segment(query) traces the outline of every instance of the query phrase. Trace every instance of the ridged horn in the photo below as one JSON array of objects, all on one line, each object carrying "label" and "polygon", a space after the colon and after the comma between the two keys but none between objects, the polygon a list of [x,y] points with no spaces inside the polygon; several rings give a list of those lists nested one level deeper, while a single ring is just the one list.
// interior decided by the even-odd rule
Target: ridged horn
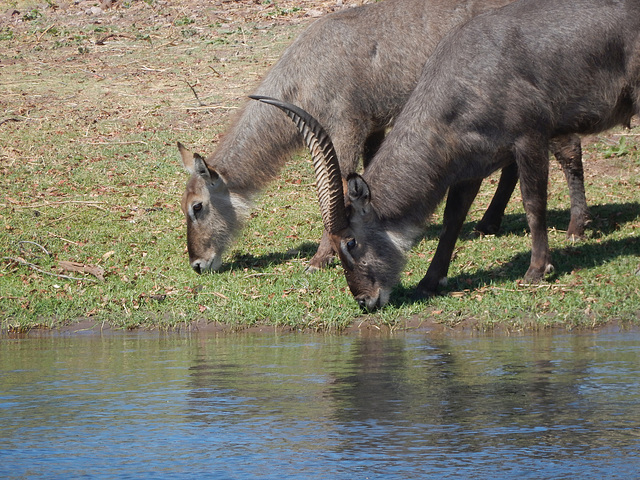
[{"label": "ridged horn", "polygon": [[285,112],[292,120],[303,137],[305,143],[311,152],[316,178],[319,203],[324,226],[329,233],[337,233],[348,227],[348,220],[346,215],[343,190],[342,178],[337,155],[329,136],[321,125],[308,113],[295,105],[265,96],[250,95],[250,98],[275,106]]}]

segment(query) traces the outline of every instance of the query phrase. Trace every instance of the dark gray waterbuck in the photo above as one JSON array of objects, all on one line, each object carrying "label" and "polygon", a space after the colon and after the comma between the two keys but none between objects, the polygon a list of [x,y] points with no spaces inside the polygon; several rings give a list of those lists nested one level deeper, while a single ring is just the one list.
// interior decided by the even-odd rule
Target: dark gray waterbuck
[{"label": "dark gray waterbuck", "polygon": [[360,305],[371,310],[386,303],[404,265],[406,253],[420,237],[427,220],[449,189],[444,215],[444,232],[434,259],[417,288],[418,297],[433,294],[446,276],[455,239],[483,178],[498,169],[514,162],[518,165],[522,197],[532,238],[531,261],[524,280],[536,282],[553,269],[547,236],[546,217],[549,147],[552,139],[565,135],[601,132],[619,124],[627,124],[640,106],[640,0],[519,0],[500,9],[478,16],[446,36],[426,63],[417,86],[395,124],[362,176],[354,174],[349,177],[346,205],[336,153],[319,124],[298,107],[263,98],[285,110],[296,123],[314,157],[323,220],[334,248],[338,251],[350,289]]},{"label": "dark gray waterbuck", "polygon": [[[312,24],[295,40],[265,77],[255,94],[275,97],[299,105],[315,116],[331,135],[345,175],[355,172],[361,156],[365,165],[381,143],[386,129],[393,124],[417,83],[422,67],[437,43],[448,30],[481,12],[506,4],[508,0],[386,0],[382,2],[345,10],[325,16]],[[297,131],[280,113],[251,102],[242,109],[213,155],[205,159],[179,145],[184,165],[191,175],[182,199],[182,207],[187,223],[187,239],[190,263],[198,273],[220,268],[222,256],[242,227],[252,208],[253,200],[277,175],[292,152],[302,147]],[[566,138],[554,151],[567,176],[572,206],[568,237],[581,237],[589,217],[584,192],[579,137]],[[498,230],[505,207],[517,181],[515,164],[503,172],[496,196],[477,228],[487,234]],[[324,235],[319,250],[310,262],[310,269],[319,268],[332,259],[333,249]]]}]

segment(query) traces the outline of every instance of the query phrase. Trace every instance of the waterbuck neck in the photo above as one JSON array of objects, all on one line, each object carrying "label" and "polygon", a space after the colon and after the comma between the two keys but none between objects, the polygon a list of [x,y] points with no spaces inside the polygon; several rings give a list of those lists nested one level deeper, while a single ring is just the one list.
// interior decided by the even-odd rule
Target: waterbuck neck
[{"label": "waterbuck neck", "polygon": [[250,196],[264,189],[266,185],[276,177],[292,152],[300,148],[302,144],[295,128],[287,118],[275,109],[250,101],[237,115],[232,125],[221,139],[218,149],[205,161],[221,175],[230,191]]},{"label": "waterbuck neck", "polygon": [[376,156],[362,176],[371,189],[371,205],[381,219],[393,224],[400,223],[404,224],[423,225],[443,199],[452,178],[456,175],[451,169],[450,159],[457,147],[455,139],[439,136],[430,130],[417,136],[397,130],[397,126],[392,131]]}]

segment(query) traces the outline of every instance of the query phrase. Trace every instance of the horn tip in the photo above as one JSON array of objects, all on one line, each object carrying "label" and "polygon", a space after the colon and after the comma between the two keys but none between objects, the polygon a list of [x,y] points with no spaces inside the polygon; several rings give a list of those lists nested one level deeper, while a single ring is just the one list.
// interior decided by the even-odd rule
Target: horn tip
[{"label": "horn tip", "polygon": [[298,109],[296,106],[271,97],[258,95],[249,95],[249,98],[268,104],[272,105],[286,111],[289,110],[297,113]]},{"label": "horn tip", "polygon": [[271,103],[268,101],[275,101],[275,99],[271,97],[260,95],[251,94],[251,95],[247,96],[251,99],[259,101],[266,103]]}]

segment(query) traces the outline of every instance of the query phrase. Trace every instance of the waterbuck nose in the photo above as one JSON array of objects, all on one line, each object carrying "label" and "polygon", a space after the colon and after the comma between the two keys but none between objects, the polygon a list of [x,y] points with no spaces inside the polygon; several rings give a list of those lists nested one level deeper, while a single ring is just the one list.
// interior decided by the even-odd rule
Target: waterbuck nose
[{"label": "waterbuck nose", "polygon": [[192,268],[194,269],[197,274],[201,274],[202,272],[201,266],[200,262],[197,261],[192,264]]},{"label": "waterbuck nose", "polygon": [[365,296],[360,296],[355,298],[358,304],[363,311],[370,312],[375,310],[379,307],[378,300],[371,297]]}]

